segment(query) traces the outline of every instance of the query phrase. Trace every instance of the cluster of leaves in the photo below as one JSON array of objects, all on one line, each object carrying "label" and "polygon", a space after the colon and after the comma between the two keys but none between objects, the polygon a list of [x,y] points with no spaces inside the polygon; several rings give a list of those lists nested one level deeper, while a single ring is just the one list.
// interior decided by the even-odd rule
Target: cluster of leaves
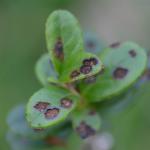
[{"label": "cluster of leaves", "polygon": [[[28,138],[28,136],[38,140],[43,139],[48,140],[50,145],[65,145],[64,137],[68,139],[74,139],[74,136],[78,135],[83,139],[87,138],[94,135],[102,129],[101,111],[108,112],[113,108],[117,106],[116,103],[123,106],[128,104],[140,83],[136,84],[136,86],[132,86],[130,93],[126,96],[121,94],[125,91],[141,76],[145,69],[147,61],[146,51],[136,44],[131,42],[119,43],[117,42],[102,50],[100,47],[99,42],[89,37],[84,41],[81,29],[78,22],[74,16],[67,11],[59,10],[52,13],[48,18],[46,25],[46,38],[48,51],[49,53],[44,54],[38,61],[36,65],[36,75],[44,87],[31,96],[25,111],[23,105],[14,110],[18,112],[13,113],[8,122],[11,126],[12,131],[17,133],[21,136]],[[76,133],[72,135],[71,128],[72,127]],[[25,113],[28,123],[25,120]],[[48,144],[40,144],[46,146]]]}]

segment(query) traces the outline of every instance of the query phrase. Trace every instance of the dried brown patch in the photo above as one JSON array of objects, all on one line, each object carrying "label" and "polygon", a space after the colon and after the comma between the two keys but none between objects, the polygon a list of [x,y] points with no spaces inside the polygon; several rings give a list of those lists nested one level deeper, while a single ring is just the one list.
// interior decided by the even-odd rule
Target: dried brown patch
[{"label": "dried brown patch", "polygon": [[118,69],[117,67],[113,73],[114,78],[117,79],[123,79],[128,73],[128,69],[120,67],[118,67]]},{"label": "dried brown patch", "polygon": [[84,122],[79,123],[81,124],[76,128],[77,133],[79,134],[82,139],[88,138],[89,137],[95,135],[95,130],[88,125]]},{"label": "dried brown patch", "polygon": [[47,107],[51,104],[47,102],[39,102],[33,107],[36,109],[41,112],[42,112],[47,109]]},{"label": "dried brown patch", "polygon": [[73,78],[78,77],[80,74],[81,73],[77,70],[75,70],[71,73],[70,77]]},{"label": "dried brown patch", "polygon": [[87,74],[91,72],[92,71],[92,67],[90,66],[86,66],[84,65],[80,67],[80,72],[84,74]]},{"label": "dried brown patch", "polygon": [[71,108],[73,103],[71,99],[67,98],[63,98],[62,100],[61,98],[61,106],[65,108]]},{"label": "dried brown patch", "polygon": [[116,42],[112,44],[109,46],[112,48],[118,48],[119,47],[121,43],[120,42]]},{"label": "dried brown patch", "polygon": [[47,109],[45,113],[44,114],[46,119],[53,119],[58,116],[59,112],[59,109],[57,108],[53,108],[51,109]]},{"label": "dried brown patch", "polygon": [[129,51],[130,56],[132,57],[136,57],[136,55],[137,55],[135,50],[133,49]]},{"label": "dried brown patch", "polygon": [[56,57],[60,60],[63,60],[64,58],[63,45],[61,38],[59,37],[57,40],[56,45],[55,43],[54,53]]}]

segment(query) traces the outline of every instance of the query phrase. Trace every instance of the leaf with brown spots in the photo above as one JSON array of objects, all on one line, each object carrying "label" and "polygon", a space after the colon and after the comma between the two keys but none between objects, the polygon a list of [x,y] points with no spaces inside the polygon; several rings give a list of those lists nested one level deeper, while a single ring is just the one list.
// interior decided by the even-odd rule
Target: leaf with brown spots
[{"label": "leaf with brown spots", "polygon": [[33,128],[39,128],[41,129],[46,128],[50,126],[53,126],[60,122],[63,122],[74,108],[75,108],[78,98],[78,97],[73,95],[67,90],[63,88],[59,87],[58,87],[55,85],[51,85],[47,87],[40,90],[33,95],[30,99],[27,105],[26,114],[27,114],[26,117],[28,121]]},{"label": "leaf with brown spots", "polygon": [[91,116],[91,110],[88,110],[81,112],[82,111],[78,112],[74,112],[73,115],[72,120],[73,126],[78,135],[83,139],[87,138],[96,134],[96,131],[97,133],[100,129],[101,125],[101,119],[99,115],[94,111],[94,114],[93,112]]},{"label": "leaf with brown spots", "polygon": [[47,136],[50,132],[49,128],[44,130],[39,128],[34,128],[34,129],[30,127],[25,117],[25,105],[19,105],[17,106],[11,110],[8,116],[7,121],[9,128],[14,134],[21,136],[28,139],[32,139],[36,140],[41,139]]},{"label": "leaf with brown spots", "polygon": [[[58,74],[58,78],[59,82],[65,83],[72,82],[74,81],[83,79],[87,77],[87,76],[91,76],[97,74],[102,68],[102,64],[100,60],[97,56],[93,54],[87,53],[84,50],[84,43],[81,29],[80,28],[78,21],[70,12],[62,10],[58,10],[60,11],[54,11],[48,18],[46,25],[46,36],[48,51],[49,51],[51,60],[54,66],[55,70]],[[90,62],[91,66],[84,66],[83,61],[86,59],[91,59]]]},{"label": "leaf with brown spots", "polygon": [[145,69],[147,61],[147,57],[144,49],[137,45],[137,44],[131,42],[128,42],[121,44],[115,48],[116,47],[110,48],[110,47],[103,50],[103,51],[99,56],[104,64],[105,69],[103,73],[96,78],[96,82],[87,85],[84,81],[81,81],[78,87],[83,96],[88,100],[92,102],[106,100],[104,99],[108,99],[113,96],[117,95],[122,92],[131,85],[141,76]]}]

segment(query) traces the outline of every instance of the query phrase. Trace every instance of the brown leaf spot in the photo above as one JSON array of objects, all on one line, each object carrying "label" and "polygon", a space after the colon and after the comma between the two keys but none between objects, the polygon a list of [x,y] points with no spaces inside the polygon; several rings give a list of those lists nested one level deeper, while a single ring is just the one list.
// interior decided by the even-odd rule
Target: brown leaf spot
[{"label": "brown leaf spot", "polygon": [[84,59],[83,61],[83,65],[87,66],[91,66],[96,65],[98,64],[98,60],[97,59],[93,57],[93,58],[88,59]]},{"label": "brown leaf spot", "polygon": [[131,57],[135,57],[136,55],[136,53],[134,49],[133,49],[129,51],[129,53]]},{"label": "brown leaf spot", "polygon": [[65,108],[71,108],[73,103],[71,99],[67,98],[63,98],[62,100],[61,98],[61,106]]},{"label": "brown leaf spot", "polygon": [[77,133],[79,134],[82,139],[88,138],[89,137],[95,135],[95,130],[93,129],[88,125],[84,122],[79,123],[81,124],[76,128]]},{"label": "brown leaf spot", "polygon": [[71,74],[70,77],[73,78],[74,78],[80,75],[80,72],[78,70],[74,70]]},{"label": "brown leaf spot", "polygon": [[53,119],[58,116],[59,113],[59,109],[57,108],[53,108],[51,109],[47,109],[47,110],[44,114],[46,119]]},{"label": "brown leaf spot", "polygon": [[98,64],[98,60],[95,58],[90,58],[89,61],[90,59],[90,64],[93,65],[97,65]]},{"label": "brown leaf spot", "polygon": [[60,36],[57,40],[56,45],[55,43],[54,53],[56,57],[60,60],[63,60],[64,58],[63,48],[63,44],[61,39]]},{"label": "brown leaf spot", "polygon": [[118,67],[118,69],[117,67],[113,73],[114,78],[117,79],[122,79],[127,75],[128,71],[129,70],[121,67]]},{"label": "brown leaf spot", "polygon": [[47,102],[39,102],[33,107],[36,109],[40,111],[41,112],[42,112],[47,109],[47,107],[51,104]]},{"label": "brown leaf spot", "polygon": [[80,67],[80,72],[84,74],[87,74],[91,72],[92,71],[92,67],[90,66],[86,66],[84,65]]},{"label": "brown leaf spot", "polygon": [[83,65],[87,66],[91,66],[91,61],[88,59],[84,59],[83,61]]},{"label": "brown leaf spot", "polygon": [[112,44],[109,46],[112,48],[118,48],[120,46],[120,42],[116,42]]}]

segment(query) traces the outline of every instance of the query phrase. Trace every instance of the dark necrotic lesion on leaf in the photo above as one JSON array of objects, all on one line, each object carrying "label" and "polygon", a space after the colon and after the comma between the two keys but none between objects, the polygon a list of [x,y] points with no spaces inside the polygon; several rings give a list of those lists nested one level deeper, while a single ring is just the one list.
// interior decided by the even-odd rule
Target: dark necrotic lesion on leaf
[{"label": "dark necrotic lesion on leaf", "polygon": [[91,66],[92,68],[93,65],[97,65],[98,64],[98,60],[95,58],[93,57],[89,59],[84,59],[83,61],[83,65],[87,66]]},{"label": "dark necrotic lesion on leaf", "polygon": [[84,74],[89,74],[92,70],[92,68],[93,67],[84,65],[80,67],[80,72]]},{"label": "dark necrotic lesion on leaf", "polygon": [[95,83],[98,77],[99,76],[103,74],[104,72],[104,67],[100,72],[95,75],[88,77],[84,79],[84,83],[89,84]]},{"label": "dark necrotic lesion on leaf", "polygon": [[46,119],[53,119],[57,117],[59,113],[60,110],[57,108],[49,108],[49,110],[48,108],[44,114]]},{"label": "dark necrotic lesion on leaf", "polygon": [[38,102],[35,106],[34,104],[34,108],[41,112],[45,111],[50,104],[51,103],[45,102]]},{"label": "dark necrotic lesion on leaf", "polygon": [[109,46],[112,48],[117,48],[122,44],[120,42],[116,42],[112,44]]},{"label": "dark necrotic lesion on leaf", "polygon": [[137,55],[135,50],[133,49],[129,51],[130,56],[132,57],[136,57],[136,55]]},{"label": "dark necrotic lesion on leaf", "polygon": [[78,77],[80,74],[88,74],[92,71],[92,67],[98,64],[98,60],[96,58],[92,57],[88,59],[84,59],[82,62],[82,64],[78,72],[78,69],[73,71],[70,76],[72,78]]},{"label": "dark necrotic lesion on leaf", "polygon": [[55,43],[54,53],[56,57],[57,58],[62,61],[63,59],[64,61],[64,56],[63,47],[63,43],[61,37],[58,37],[56,44]]},{"label": "dark necrotic lesion on leaf", "polygon": [[116,79],[123,79],[128,73],[128,69],[121,67],[119,67],[115,69],[113,73],[113,77]]},{"label": "dark necrotic lesion on leaf", "polygon": [[68,98],[64,98],[62,99],[61,100],[61,107],[66,108],[71,108],[73,103],[74,102],[70,99]]},{"label": "dark necrotic lesion on leaf", "polygon": [[85,59],[84,59],[82,63],[84,64],[80,67],[80,72],[84,74],[87,74],[91,72],[92,70],[92,68],[93,66],[98,64],[98,60],[96,58],[92,57],[93,58]]},{"label": "dark necrotic lesion on leaf", "polygon": [[73,78],[78,77],[80,74],[81,73],[77,70],[75,70],[71,73],[70,77]]},{"label": "dark necrotic lesion on leaf", "polygon": [[82,121],[76,129],[76,130],[80,137],[84,139],[89,137],[95,135],[96,131],[91,127],[87,124],[85,123],[87,122]]}]

